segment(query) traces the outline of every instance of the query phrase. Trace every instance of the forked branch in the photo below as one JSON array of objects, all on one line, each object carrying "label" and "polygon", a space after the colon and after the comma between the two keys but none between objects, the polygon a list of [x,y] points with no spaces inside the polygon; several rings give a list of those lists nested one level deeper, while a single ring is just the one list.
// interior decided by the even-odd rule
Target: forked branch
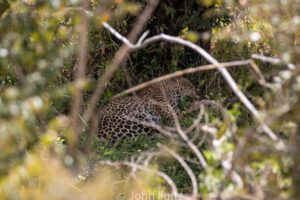
[{"label": "forked branch", "polygon": [[[246,96],[239,88],[237,84],[229,73],[226,68],[223,67],[221,63],[220,63],[213,57],[202,48],[199,46],[191,42],[178,37],[167,35],[163,33],[149,38],[144,40],[140,39],[138,43],[134,44],[120,34],[116,34],[117,31],[112,28],[111,26],[106,23],[105,26],[109,31],[122,41],[125,41],[125,43],[129,49],[134,50],[143,48],[152,43],[160,41],[166,41],[183,45],[192,49],[198,53],[202,56],[208,61],[212,64],[216,66],[217,69],[222,75],[229,85],[233,91],[244,105],[252,114],[259,123],[263,131],[272,139],[276,141],[278,140],[278,138],[261,117],[259,112]],[[143,39],[147,33],[147,32],[142,35]]]}]

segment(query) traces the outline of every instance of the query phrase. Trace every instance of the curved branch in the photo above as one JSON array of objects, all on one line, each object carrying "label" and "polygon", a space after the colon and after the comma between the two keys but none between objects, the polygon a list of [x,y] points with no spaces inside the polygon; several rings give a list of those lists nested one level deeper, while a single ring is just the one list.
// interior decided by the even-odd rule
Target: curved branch
[{"label": "curved branch", "polygon": [[159,176],[165,180],[169,185],[172,191],[172,195],[173,195],[175,199],[180,196],[178,192],[178,190],[175,183],[173,181],[168,175],[160,171],[147,168],[147,167],[130,162],[125,161],[121,162],[102,161],[101,161],[100,160],[99,164],[103,164],[111,166],[115,166],[124,165],[135,168],[141,170],[153,173]]},{"label": "curved branch", "polygon": [[173,156],[182,166],[188,174],[190,178],[192,183],[193,193],[193,198],[197,198],[198,196],[198,186],[196,177],[192,170],[189,166],[181,156],[171,149],[167,147],[160,144],[158,144],[158,147],[160,147],[167,152]]}]

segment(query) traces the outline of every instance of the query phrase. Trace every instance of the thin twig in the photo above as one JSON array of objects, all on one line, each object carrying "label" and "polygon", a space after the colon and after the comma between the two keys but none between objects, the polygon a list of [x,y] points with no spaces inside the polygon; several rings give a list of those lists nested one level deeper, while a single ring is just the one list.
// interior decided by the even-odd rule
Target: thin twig
[{"label": "thin twig", "polygon": [[117,166],[124,165],[145,171],[153,173],[159,176],[165,180],[169,185],[172,191],[172,195],[173,195],[175,199],[179,196],[178,191],[178,190],[175,183],[173,181],[168,175],[163,172],[156,170],[151,169],[142,165],[138,165],[138,164],[125,161],[121,162],[102,161],[101,161],[98,164],[113,166]]},{"label": "thin twig", "polygon": [[176,37],[164,34],[159,34],[161,35],[154,36],[150,38],[145,40],[143,44],[139,47],[135,48],[140,48],[144,47],[149,44],[158,41],[167,41],[177,43],[190,48],[194,50],[204,57],[206,60],[215,65],[216,65],[218,70],[222,75],[229,85],[233,91],[238,97],[247,109],[249,110],[259,123],[263,131],[272,139],[276,141],[278,140],[278,138],[270,128],[264,122],[261,118],[261,116],[259,112],[239,88],[234,80],[230,74],[219,62],[203,49],[197,45],[189,41]]},{"label": "thin twig", "polygon": [[[133,28],[132,32],[129,34],[128,39],[120,34],[108,24],[104,22],[103,26],[111,32],[116,37],[124,42],[124,43],[117,53],[116,53],[112,63],[105,72],[98,83],[95,91],[92,97],[89,102],[88,107],[84,115],[85,121],[89,121],[92,115],[94,109],[98,100],[104,89],[107,81],[109,81],[112,75],[115,71],[117,69],[117,65],[121,63],[125,58],[129,50],[131,51],[142,48],[154,42],[161,41],[167,41],[180,44],[184,46],[188,47],[194,50],[204,57],[204,58],[215,66],[225,79],[231,88],[245,106],[252,114],[259,123],[263,131],[270,137],[274,140],[278,140],[278,137],[274,133],[262,119],[259,112],[244,94],[238,87],[236,83],[228,71],[213,57],[202,48],[199,46],[191,42],[178,37],[162,34],[151,37],[143,41],[143,39],[147,36],[148,32],[147,30],[140,38],[136,44],[133,45],[131,35],[135,39],[140,32],[143,26],[143,23],[136,23],[137,29]],[[149,4],[150,9],[145,9],[145,11],[139,18],[138,22],[145,22],[147,19],[142,15],[146,12],[150,16],[152,12],[156,6],[158,2],[153,0],[152,4],[153,5]],[[93,14],[86,10],[87,15],[93,15]],[[287,65],[291,68],[294,66]]]},{"label": "thin twig", "polygon": [[[212,70],[217,69],[217,65],[213,64],[208,64],[210,65],[204,65],[186,69],[177,71],[151,80],[138,85],[124,91],[114,96],[113,97],[112,99],[118,98],[137,91],[156,83],[169,79],[182,76],[184,75],[196,73],[196,72]],[[221,63],[219,64],[226,68],[240,66],[245,65],[249,65],[251,62],[251,60],[243,60],[239,61],[234,61]],[[259,80],[258,80],[259,83],[263,82]]]},{"label": "thin twig", "polygon": [[192,170],[189,166],[181,156],[171,149],[159,143],[158,146],[173,156],[182,166],[185,170],[189,176],[191,180],[192,184],[193,191],[192,194],[195,199],[198,197],[198,186],[196,177]]},{"label": "thin twig", "polygon": [[290,63],[286,63],[280,59],[275,57],[264,56],[264,55],[253,54],[251,57],[251,58],[259,60],[263,62],[266,62],[271,63],[277,65],[282,64],[286,64],[287,66],[290,70],[294,70],[296,67],[294,64]]},{"label": "thin twig", "polygon": [[171,105],[169,101],[170,101],[167,97],[164,87],[160,86],[160,89],[162,93],[167,107],[173,118],[177,132],[178,134],[189,147],[195,154],[197,158],[198,158],[204,169],[207,169],[207,164],[201,152],[200,151],[187,136],[185,132],[183,131],[178,118],[177,114],[174,109]]},{"label": "thin twig", "polygon": [[84,152],[88,155],[90,153],[93,141],[93,137],[96,135],[93,133],[97,133],[98,124],[98,120],[97,118],[93,118],[91,124],[91,129],[89,131],[89,135],[88,133],[87,138],[85,142]]},{"label": "thin twig", "polygon": [[[128,45],[125,42],[115,54],[112,60],[112,61],[106,69],[102,76],[99,78],[94,92],[88,102],[88,106],[86,110],[83,115],[84,120],[87,122],[90,120],[93,115],[96,105],[104,90],[107,84],[110,80],[120,64],[126,62],[130,49]],[[159,2],[159,0],[149,0],[149,2],[147,6],[143,12],[138,18],[137,22],[134,25],[131,31],[128,36],[128,41],[133,42],[135,42],[140,33],[141,33],[144,26],[149,19],[152,14],[157,6]]]},{"label": "thin twig", "polygon": [[172,139],[175,139],[176,137],[177,136],[173,134],[169,131],[160,126],[161,125],[156,124],[153,122],[142,121],[135,118],[124,116],[126,119],[139,124],[152,128],[156,130],[166,136]]},{"label": "thin twig", "polygon": [[203,168],[206,169],[207,169],[208,166],[206,161],[199,149],[193,144],[187,136],[185,132],[182,129],[178,120],[177,116],[172,113],[175,123],[176,128],[178,133],[180,136],[186,143],[195,154],[202,165]]},{"label": "thin twig", "polygon": [[[73,102],[71,110],[71,126],[75,135],[70,136],[70,153],[73,154],[78,140],[79,140],[81,133],[82,133],[80,123],[78,116],[80,114],[81,110],[82,98],[83,98],[82,89],[78,86],[80,81],[83,81],[85,77],[86,66],[87,62],[88,32],[88,20],[86,14],[82,11],[81,18],[81,23],[79,27],[78,25],[79,33],[79,39],[80,37],[79,46],[79,55],[78,66],[76,70],[74,83],[76,87],[75,93],[73,98]],[[82,5],[83,9],[87,10],[89,5],[88,1],[84,0]]]},{"label": "thin twig", "polygon": [[[274,133],[268,126],[261,118],[261,116],[259,112],[239,88],[237,84],[229,73],[226,68],[223,67],[221,63],[220,63],[213,57],[202,48],[199,46],[191,42],[178,37],[168,35],[161,33],[163,34],[156,35],[145,40],[140,44],[129,44],[128,48],[131,48],[132,50],[139,49],[146,47],[146,46],[155,42],[162,41],[166,41],[174,43],[177,43],[190,48],[192,49],[201,55],[208,61],[212,64],[214,64],[227,82],[233,91],[244,105],[252,114],[259,123],[263,131],[272,139],[276,141],[278,140],[278,138]],[[123,36],[119,34],[115,36],[122,40]]]}]

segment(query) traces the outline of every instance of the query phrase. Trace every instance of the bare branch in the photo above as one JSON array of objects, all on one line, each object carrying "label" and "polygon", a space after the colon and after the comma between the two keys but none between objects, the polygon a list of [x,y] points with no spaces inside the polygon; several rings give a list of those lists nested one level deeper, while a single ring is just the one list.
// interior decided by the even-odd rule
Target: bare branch
[{"label": "bare branch", "polygon": [[287,66],[290,70],[294,70],[296,67],[295,65],[291,63],[287,63],[287,64],[278,58],[266,56],[262,55],[254,54],[251,57],[251,58],[259,60],[277,65],[282,64],[286,64]]},{"label": "bare branch", "polygon": [[153,173],[159,176],[165,180],[169,185],[172,191],[172,195],[173,195],[175,199],[180,196],[178,192],[178,190],[175,183],[173,181],[168,175],[163,172],[156,170],[151,169],[142,165],[140,165],[130,162],[125,161],[121,162],[102,161],[101,161],[98,164],[113,166],[118,167],[116,166],[124,165],[141,170]]},{"label": "bare branch", "polygon": [[278,138],[273,132],[264,122],[261,118],[260,113],[248,99],[245,95],[238,87],[236,83],[233,79],[229,72],[214,58],[203,49],[195,44],[189,41],[176,37],[163,34],[159,34],[161,35],[154,36],[150,38],[145,40],[141,47],[136,48],[140,48],[157,41],[165,40],[171,42],[177,43],[190,48],[194,50],[204,57],[206,60],[215,65],[216,65],[218,70],[222,75],[229,85],[233,91],[238,97],[244,105],[253,115],[260,124],[262,129],[270,138],[274,140],[278,140]]},{"label": "bare branch", "polygon": [[193,119],[193,124],[185,130],[185,133],[188,134],[196,128],[199,124],[203,117],[204,113],[204,107],[202,103],[198,109],[200,109],[200,111],[196,119],[194,121]]},{"label": "bare branch", "polygon": [[107,29],[116,37],[119,39],[129,47],[132,47],[131,43],[127,38],[122,36],[119,32],[112,28],[108,23],[104,22],[101,24]]},{"label": "bare branch", "polygon": [[178,120],[177,116],[173,115],[175,123],[176,128],[178,132],[178,133],[181,137],[187,144],[190,148],[195,154],[202,165],[203,168],[206,169],[207,169],[208,166],[207,163],[199,149],[194,145],[192,141],[191,142],[189,138],[188,138],[186,134],[182,129]]},{"label": "bare branch", "polygon": [[[91,99],[90,99],[88,108],[84,114],[84,120],[89,121],[91,117],[92,113],[97,101],[102,93],[105,87],[106,82],[109,80],[116,69],[118,64],[125,60],[128,51],[131,51],[142,48],[146,46],[151,43],[159,41],[167,41],[180,44],[184,46],[188,47],[194,50],[204,57],[208,61],[213,64],[213,68],[217,68],[223,76],[231,88],[248,110],[252,113],[255,118],[260,124],[263,131],[270,137],[274,140],[278,140],[278,138],[268,126],[264,122],[261,117],[259,112],[239,88],[228,71],[224,67],[224,63],[220,63],[202,48],[191,42],[178,37],[162,34],[151,37],[143,41],[149,32],[147,31],[141,36],[136,44],[133,44],[131,36],[135,36],[134,40],[142,29],[142,23],[138,23],[147,21],[143,15],[151,14],[158,2],[153,1],[151,7],[151,2],[148,7],[152,8],[151,10],[146,8],[144,13],[140,16],[138,21],[135,27],[129,35],[128,39],[120,34],[108,24],[104,22],[103,26],[109,30],[113,35],[125,43],[119,50],[116,54],[111,64],[105,72],[102,77],[98,83],[95,91]],[[260,83],[265,86],[268,86],[265,81],[260,71],[252,60],[248,60],[250,64],[258,76]],[[273,58],[269,58],[257,55],[251,56],[256,59],[262,59],[266,61],[272,61],[273,63],[277,63],[281,60]],[[294,69],[294,64],[288,64],[289,69]],[[93,16],[93,14],[86,10],[86,14],[89,16]],[[122,93],[114,97],[125,95],[125,93]],[[184,71],[186,74],[195,72]],[[126,90],[127,91],[124,92],[129,93],[133,91]]]},{"label": "bare branch", "polygon": [[213,100],[204,99],[199,101],[194,101],[187,111],[184,114],[192,112],[199,109],[204,105],[206,106],[210,106],[214,108],[217,111],[221,113],[224,119],[228,118],[229,117],[227,113],[226,114],[226,110],[222,105],[222,104],[218,102]]},{"label": "bare branch", "polygon": [[[149,122],[144,120],[140,120],[134,117],[130,117],[126,115],[122,115],[122,117],[123,117],[127,120],[143,125],[154,129],[166,136],[172,139],[175,139],[176,137],[177,136],[173,134],[168,130],[167,130],[163,127],[153,122]],[[155,103],[159,104],[158,102],[153,102],[151,103]]]},{"label": "bare branch", "polygon": [[96,135],[93,133],[97,133],[98,124],[98,120],[97,118],[93,118],[91,122],[91,127],[88,133],[87,138],[85,142],[85,143],[84,147],[85,145],[84,151],[88,156],[89,154],[90,153],[93,141],[93,137]]},{"label": "bare branch", "polygon": [[[195,154],[198,159],[202,165],[202,166],[205,170],[207,168],[207,164],[201,152],[200,151],[187,136],[185,132],[182,129],[178,119],[177,115],[172,107],[169,103],[166,103],[166,105],[171,113],[175,124],[176,130],[178,134],[188,146]],[[164,98],[165,98],[167,102],[168,100],[164,91],[164,89],[165,88],[161,87],[162,93],[164,94]]]},{"label": "bare branch", "polygon": [[[233,91],[244,105],[252,114],[259,123],[263,131],[272,139],[276,141],[278,140],[278,138],[274,133],[268,126],[261,118],[261,116],[259,112],[249,100],[245,95],[238,87],[236,83],[228,71],[214,58],[202,48],[199,46],[191,42],[178,37],[167,35],[162,33],[162,34],[157,35],[149,38],[145,40],[140,44],[129,44],[128,48],[130,48],[133,50],[142,48],[152,43],[160,41],[166,41],[174,43],[177,43],[190,48],[194,50],[201,55],[208,61],[212,64],[215,65],[218,70],[222,75],[229,85]],[[123,36],[119,35],[118,34],[119,39],[123,40]]]},{"label": "bare branch", "polygon": [[[156,83],[169,79],[177,77],[202,71],[206,71],[210,70],[217,69],[217,65],[213,64],[211,64],[209,65],[197,66],[197,67],[181,70],[162,76],[143,83],[131,88],[124,91],[114,96],[112,99],[118,98],[137,91]],[[247,65],[251,64],[252,60],[243,60],[239,61],[234,61],[221,63],[219,64],[226,68],[239,66],[243,65]],[[258,80],[259,83],[264,82],[259,80]]]},{"label": "bare branch", "polygon": [[195,199],[198,197],[198,186],[196,177],[192,170],[189,166],[181,156],[171,149],[167,147],[162,145],[163,144],[158,144],[158,147],[162,148],[164,150],[173,156],[182,166],[185,170],[189,176],[191,180],[192,184],[193,191],[192,194]]},{"label": "bare branch", "polygon": [[[110,80],[120,64],[126,62],[127,56],[130,50],[129,46],[125,43],[120,48],[115,54],[113,59],[112,60],[112,61],[106,69],[102,76],[98,79],[98,84],[97,82],[96,88],[92,96],[88,102],[88,106],[83,116],[84,120],[87,122],[90,120],[94,112],[94,110],[98,101],[102,94],[106,86],[108,81]],[[152,14],[159,2],[159,0],[149,0],[149,2],[147,6],[143,12],[138,18],[137,22],[134,25],[131,32],[129,33],[128,37],[128,41],[132,42],[136,42],[135,41],[141,32],[144,26]]]},{"label": "bare branch", "polygon": [[283,62],[279,59],[274,57],[269,57],[261,55],[255,54],[254,53],[251,57],[251,58],[260,60],[266,62],[268,62],[274,64],[280,64]]},{"label": "bare branch", "polygon": [[[81,23],[79,27],[78,25],[79,33],[79,39],[80,37],[79,46],[79,57],[78,66],[76,70],[74,83],[76,87],[75,93],[73,98],[73,102],[71,110],[71,126],[73,130],[73,132],[77,135],[73,136],[70,136],[70,153],[73,154],[78,140],[81,134],[81,126],[79,126],[79,120],[78,116],[79,116],[81,111],[82,97],[83,97],[82,92],[80,86],[78,86],[80,81],[83,81],[85,74],[86,69],[87,59],[88,32],[88,20],[86,14],[82,11],[81,18]],[[88,0],[84,0],[82,5],[83,9],[87,10],[89,5]]]}]

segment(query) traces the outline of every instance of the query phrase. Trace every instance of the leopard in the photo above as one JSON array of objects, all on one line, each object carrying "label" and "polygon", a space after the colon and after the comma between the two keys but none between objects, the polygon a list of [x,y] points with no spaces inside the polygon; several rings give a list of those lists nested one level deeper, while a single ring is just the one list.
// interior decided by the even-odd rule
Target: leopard
[{"label": "leopard", "polygon": [[139,91],[134,95],[121,97],[114,99],[106,104],[98,110],[98,126],[97,137],[102,141],[104,141],[111,146],[119,143],[123,140],[129,138],[133,138],[140,135],[147,136],[154,136],[159,132],[150,125],[172,124],[173,116],[174,113],[178,115],[182,112],[183,106],[186,100],[191,104],[197,97],[196,89],[192,82],[185,78],[180,77],[178,78],[173,78],[156,83],[153,84]]}]

